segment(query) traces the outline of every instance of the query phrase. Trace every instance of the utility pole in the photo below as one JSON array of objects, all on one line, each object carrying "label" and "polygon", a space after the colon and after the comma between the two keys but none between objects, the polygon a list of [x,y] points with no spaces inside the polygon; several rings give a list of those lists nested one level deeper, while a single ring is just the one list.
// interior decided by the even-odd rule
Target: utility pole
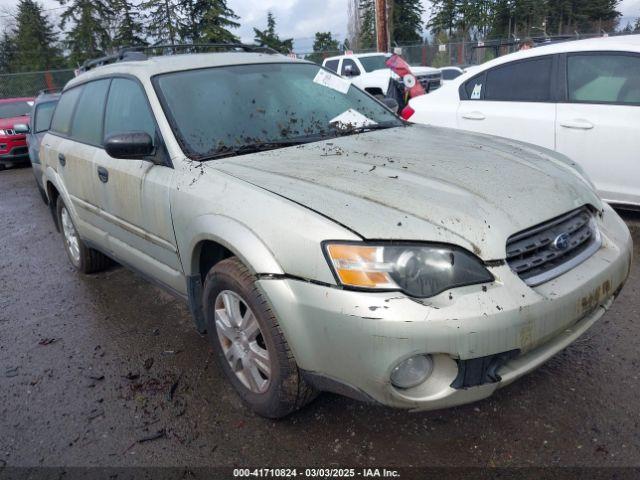
[{"label": "utility pole", "polygon": [[377,50],[380,52],[389,52],[389,41],[387,15],[387,0],[375,0],[376,31],[377,41]]}]

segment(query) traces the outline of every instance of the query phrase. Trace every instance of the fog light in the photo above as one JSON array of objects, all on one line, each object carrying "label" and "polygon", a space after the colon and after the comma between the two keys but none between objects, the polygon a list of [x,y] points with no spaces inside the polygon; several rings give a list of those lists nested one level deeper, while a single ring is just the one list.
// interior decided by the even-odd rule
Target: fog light
[{"label": "fog light", "polygon": [[430,355],[416,355],[405,360],[398,364],[391,372],[391,382],[396,388],[406,389],[414,387],[425,381],[431,374],[433,370],[433,362]]}]

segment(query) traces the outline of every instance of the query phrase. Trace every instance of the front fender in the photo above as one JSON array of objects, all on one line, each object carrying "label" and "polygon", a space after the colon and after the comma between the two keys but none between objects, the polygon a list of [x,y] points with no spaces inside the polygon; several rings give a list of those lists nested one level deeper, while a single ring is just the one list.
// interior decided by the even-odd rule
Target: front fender
[{"label": "front fender", "polygon": [[268,247],[245,225],[227,216],[215,214],[197,216],[190,224],[182,236],[185,241],[185,245],[179,245],[180,250],[188,253],[188,260],[184,262],[185,274],[190,275],[207,272],[199,272],[199,264],[198,245],[203,241],[207,240],[216,242],[222,245],[232,252],[255,274],[272,274],[279,275],[285,273]]}]

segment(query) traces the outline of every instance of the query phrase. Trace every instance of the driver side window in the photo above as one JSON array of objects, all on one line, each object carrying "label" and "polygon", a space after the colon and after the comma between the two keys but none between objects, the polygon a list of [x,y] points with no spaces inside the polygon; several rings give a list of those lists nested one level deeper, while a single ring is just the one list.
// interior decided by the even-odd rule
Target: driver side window
[{"label": "driver side window", "polygon": [[572,54],[567,57],[567,72],[568,98],[571,103],[604,103],[624,105],[635,105],[640,104],[640,56],[611,53],[593,53],[589,54]]},{"label": "driver side window", "polygon": [[138,132],[145,132],[149,134],[155,143],[156,131],[154,119],[146,98],[146,95],[141,86],[136,81],[125,78],[114,78],[110,89],[106,107],[104,127],[104,137],[119,133]]}]

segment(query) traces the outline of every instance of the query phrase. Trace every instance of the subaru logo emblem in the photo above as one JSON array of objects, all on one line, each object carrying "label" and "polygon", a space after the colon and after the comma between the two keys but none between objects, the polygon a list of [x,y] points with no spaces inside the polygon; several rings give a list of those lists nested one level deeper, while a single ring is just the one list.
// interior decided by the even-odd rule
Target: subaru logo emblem
[{"label": "subaru logo emblem", "polygon": [[552,245],[553,249],[554,249],[558,251],[562,251],[566,250],[569,246],[570,236],[568,233],[563,233],[559,235],[553,240]]}]

